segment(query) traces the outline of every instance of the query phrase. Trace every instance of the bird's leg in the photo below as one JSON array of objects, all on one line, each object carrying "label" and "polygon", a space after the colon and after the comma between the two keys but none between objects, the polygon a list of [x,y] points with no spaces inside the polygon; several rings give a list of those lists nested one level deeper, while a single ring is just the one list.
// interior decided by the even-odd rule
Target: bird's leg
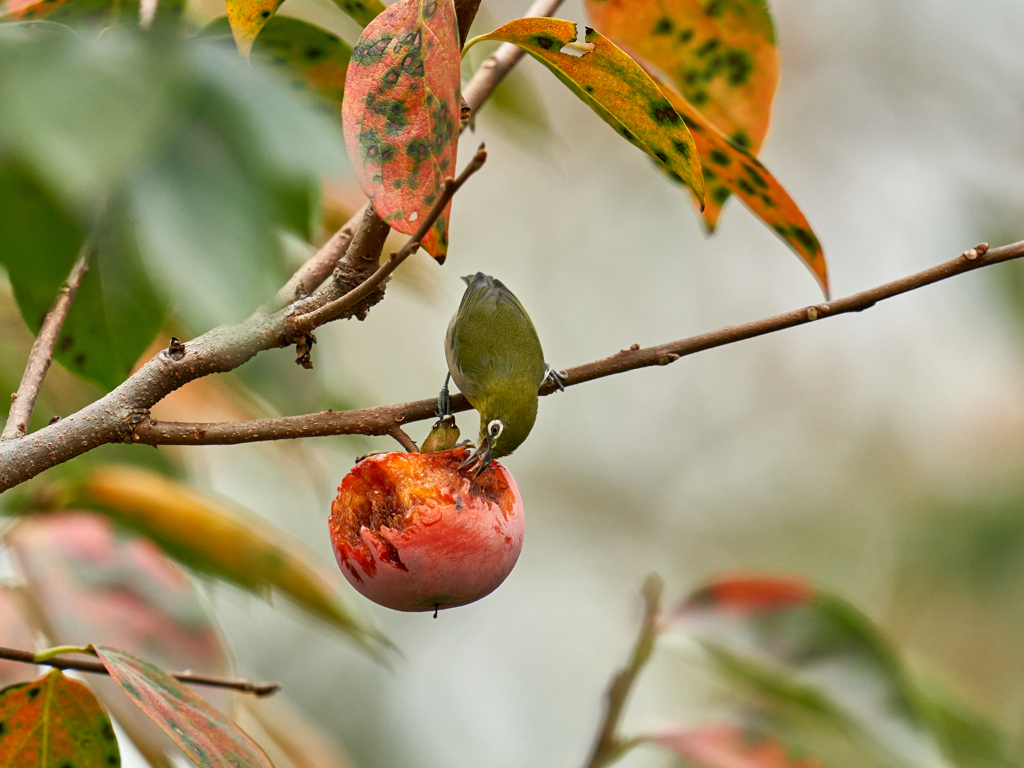
[{"label": "bird's leg", "polygon": [[442,420],[453,415],[448,387],[451,375],[450,372],[446,376],[445,381],[439,393],[436,414],[437,418]]},{"label": "bird's leg", "polygon": [[566,378],[563,372],[558,371],[548,364],[545,363],[545,375],[541,385],[542,389],[549,382],[553,384],[557,390],[564,391],[566,382]]}]

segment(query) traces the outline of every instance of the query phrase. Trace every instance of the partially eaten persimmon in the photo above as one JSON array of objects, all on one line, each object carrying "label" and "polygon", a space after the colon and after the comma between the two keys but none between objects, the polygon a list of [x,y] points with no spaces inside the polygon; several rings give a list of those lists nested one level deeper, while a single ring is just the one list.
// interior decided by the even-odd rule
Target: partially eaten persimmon
[{"label": "partially eaten persimmon", "polygon": [[496,461],[478,476],[458,468],[470,451],[461,447],[434,453],[391,453],[371,456],[356,464],[344,479],[332,507],[329,524],[333,548],[342,572],[357,591],[378,604],[400,611],[430,611],[464,605],[484,597],[498,587],[513,569],[522,548],[524,529],[522,500],[510,472]]}]

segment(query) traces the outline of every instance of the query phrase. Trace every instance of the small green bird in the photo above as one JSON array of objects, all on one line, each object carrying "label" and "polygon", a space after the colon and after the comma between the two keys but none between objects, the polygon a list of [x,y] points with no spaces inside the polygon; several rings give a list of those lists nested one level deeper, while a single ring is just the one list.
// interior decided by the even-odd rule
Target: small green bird
[{"label": "small green bird", "polygon": [[439,396],[438,415],[442,418],[451,414],[447,383],[451,377],[481,417],[480,444],[461,467],[466,467],[479,460],[478,475],[496,458],[511,454],[529,435],[537,416],[539,388],[550,378],[561,391],[564,387],[564,377],[546,364],[539,339],[531,319],[515,295],[500,281],[479,272],[463,278],[467,286],[459,307],[448,327],[445,345],[449,373]]}]

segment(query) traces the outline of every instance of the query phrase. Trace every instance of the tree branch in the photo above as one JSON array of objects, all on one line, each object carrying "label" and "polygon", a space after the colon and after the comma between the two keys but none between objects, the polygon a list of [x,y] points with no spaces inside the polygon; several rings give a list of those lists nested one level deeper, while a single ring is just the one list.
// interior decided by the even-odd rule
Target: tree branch
[{"label": "tree branch", "polygon": [[644,618],[627,665],[613,677],[606,694],[606,710],[586,768],[602,768],[618,759],[632,744],[619,740],[618,727],[626,701],[640,672],[650,658],[658,631],[658,620],[663,582],[657,575],[651,575],[646,580],[642,590],[645,606]]},{"label": "tree branch", "polygon": [[[0,647],[0,658],[37,665],[42,664],[61,669],[71,669],[89,673],[110,675],[103,662],[70,659],[59,656],[42,660],[37,653],[4,647]],[[170,673],[172,677],[183,683],[230,689],[262,697],[272,695],[281,689],[277,683],[261,684],[238,680],[232,680],[186,672]]]},{"label": "tree branch", "polygon": [[12,440],[25,436],[43,380],[50,366],[55,345],[83,277],[88,270],[89,253],[91,248],[90,239],[86,238],[67,278],[61,286],[52,306],[45,316],[38,334],[31,348],[25,371],[17,392],[12,397],[12,403],[7,422],[0,436],[0,441]]},{"label": "tree branch", "polygon": [[399,424],[393,424],[388,430],[388,434],[396,440],[403,448],[407,452],[415,453],[419,452],[419,447],[400,426]]},{"label": "tree branch", "polygon": [[[946,263],[847,297],[758,320],[647,348],[636,345],[605,358],[567,369],[563,372],[566,387],[645,367],[667,365],[687,355],[845,313],[862,311],[885,299],[985,266],[1024,257],[1024,241],[992,249],[979,246]],[[155,445],[222,444],[346,434],[387,435],[391,425],[429,419],[435,415],[436,397],[408,403],[335,413],[331,411],[305,415],[225,423],[191,423],[147,421],[139,425],[135,435],[139,442]],[[471,408],[462,394],[452,395],[452,408],[455,413]],[[539,393],[546,396],[557,390],[553,384],[547,384]]]},{"label": "tree branch", "polygon": [[[469,178],[480,169],[488,157],[482,143],[472,160],[454,181],[447,179],[442,182],[440,193],[428,214],[424,217],[417,230],[401,249],[395,253],[368,278],[344,295],[325,305],[304,313],[289,318],[288,323],[297,332],[309,331],[354,310],[376,290],[381,290],[385,281],[402,262],[419,249],[422,238],[426,235],[453,196]],[[371,212],[366,215],[376,218],[376,214]]]}]

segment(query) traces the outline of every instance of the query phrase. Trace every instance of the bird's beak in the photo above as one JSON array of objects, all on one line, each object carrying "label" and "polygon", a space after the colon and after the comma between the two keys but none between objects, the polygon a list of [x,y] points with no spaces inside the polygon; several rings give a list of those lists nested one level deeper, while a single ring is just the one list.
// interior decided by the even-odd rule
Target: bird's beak
[{"label": "bird's beak", "polygon": [[479,460],[480,465],[474,474],[474,478],[478,476],[489,466],[493,459],[491,453],[490,436],[487,436],[473,452],[462,463],[459,467],[459,470],[469,467],[475,462]]}]

